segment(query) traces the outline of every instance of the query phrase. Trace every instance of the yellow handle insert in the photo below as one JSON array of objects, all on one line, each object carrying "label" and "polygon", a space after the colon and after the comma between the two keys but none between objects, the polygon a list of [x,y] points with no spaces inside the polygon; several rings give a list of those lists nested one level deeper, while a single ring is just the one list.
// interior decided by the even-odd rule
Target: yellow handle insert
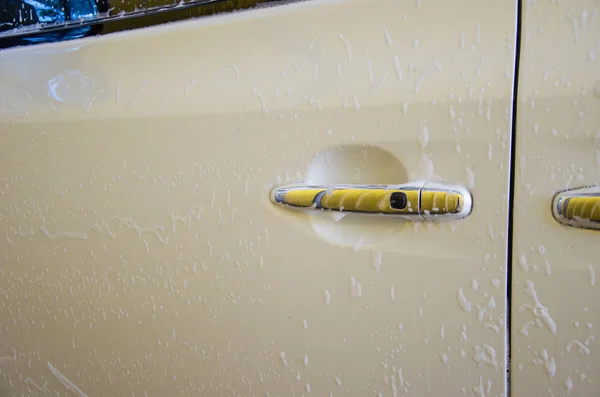
[{"label": "yellow handle insert", "polygon": [[566,218],[571,219],[583,219],[593,221],[600,222],[600,196],[590,196],[588,197],[571,197],[564,201],[563,208],[563,213]]},{"label": "yellow handle insert", "polygon": [[316,196],[327,189],[300,189],[290,190],[285,193],[284,200],[285,203],[291,205],[301,207],[311,207],[316,205],[315,200]]},{"label": "yellow handle insert", "polygon": [[405,215],[415,219],[420,218],[426,220],[460,219],[469,215],[472,208],[472,197],[467,190],[459,186],[433,182],[416,182],[399,185],[336,185],[332,186],[308,185],[297,184],[278,187],[271,192],[271,198],[274,203],[284,204],[294,207],[350,212]]},{"label": "yellow handle insert", "polygon": [[[418,211],[418,191],[391,190],[377,189],[344,189],[334,190],[329,194],[325,194],[321,200],[320,206],[325,209],[362,212],[379,213],[409,213]],[[405,196],[398,200],[398,205],[392,205],[394,198],[399,194]],[[399,203],[401,199],[403,203]]]},{"label": "yellow handle insert", "polygon": [[451,214],[460,212],[462,209],[462,195],[454,192],[434,191],[422,191],[421,194],[420,210],[425,213],[440,214],[451,213]]}]

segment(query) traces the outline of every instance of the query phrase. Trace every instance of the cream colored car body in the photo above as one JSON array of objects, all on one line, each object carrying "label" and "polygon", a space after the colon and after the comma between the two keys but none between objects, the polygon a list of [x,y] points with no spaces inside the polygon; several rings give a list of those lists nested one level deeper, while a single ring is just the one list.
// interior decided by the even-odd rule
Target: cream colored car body
[{"label": "cream colored car body", "polygon": [[540,4],[524,3],[518,96],[516,145],[513,265],[511,387],[514,396],[600,396],[600,361],[598,352],[597,328],[600,324],[600,281],[596,281],[596,273],[600,271],[598,256],[600,234],[596,231],[561,226],[553,220],[550,206],[553,194],[566,189],[599,185],[600,93],[600,70],[595,54],[599,52],[600,25],[598,18],[598,2],[580,1],[567,4],[549,2]]},{"label": "cream colored car body", "polygon": [[[402,2],[393,0],[329,2],[315,0],[90,39],[0,51],[0,231],[0,395],[155,396],[177,395],[336,396],[507,395],[507,242],[511,132],[517,10],[515,1]],[[586,324],[599,316],[586,279],[595,234],[559,227],[544,211],[559,183],[543,176],[544,189],[519,190],[534,177],[538,146],[526,144],[536,116],[553,125],[542,105],[519,107],[515,238],[515,255],[530,255],[530,245],[548,255],[562,243],[586,241],[578,263],[555,251],[554,276],[545,275],[540,262],[537,273],[514,271],[513,362],[524,367],[513,370],[512,395],[565,394],[560,382],[570,375],[574,391],[593,396],[594,383],[579,383],[579,370],[590,378],[600,365],[592,354],[580,356],[581,346],[560,357],[565,342],[594,335]],[[474,195],[474,210],[467,219],[447,224],[408,223],[387,217],[292,212],[269,203],[269,189],[285,182],[338,183],[402,183],[415,179],[440,180],[467,185]],[[516,334],[533,316],[519,311],[524,280],[531,280],[557,325],[556,336],[531,327],[530,341]],[[536,54],[555,58],[547,41],[522,57],[521,73],[533,76],[521,86],[537,90],[536,104],[557,99],[549,84],[545,91],[540,66],[530,61]],[[586,182],[597,176],[593,151],[583,157],[556,144],[566,164],[580,160]],[[550,296],[561,262],[566,277],[579,278],[567,295],[580,305],[561,306],[566,295]],[[538,365],[544,350],[558,367],[549,381],[547,364]],[[564,46],[583,53],[564,24]],[[559,97],[566,108],[573,101],[575,82]],[[585,305],[588,313],[554,313],[556,309]],[[591,47],[596,26],[578,34]],[[569,116],[569,120],[587,125],[594,118]],[[588,86],[586,100],[574,108],[594,105]],[[590,150],[591,136],[582,139],[577,144]],[[581,324],[568,330],[569,315]],[[557,16],[569,8],[553,4]],[[539,231],[539,216],[547,227]]]}]

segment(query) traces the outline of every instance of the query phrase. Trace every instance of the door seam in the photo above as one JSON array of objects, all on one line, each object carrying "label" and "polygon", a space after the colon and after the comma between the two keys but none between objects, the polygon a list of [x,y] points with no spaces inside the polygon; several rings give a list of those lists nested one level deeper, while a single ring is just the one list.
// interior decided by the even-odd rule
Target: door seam
[{"label": "door seam", "polygon": [[513,265],[514,203],[516,164],[516,139],[519,72],[521,49],[522,21],[523,11],[523,4],[522,0],[517,0],[515,38],[515,50],[512,98],[512,107],[510,141],[509,175],[508,206],[507,249],[506,295],[506,389],[507,397],[512,397],[511,382],[511,377],[512,367],[511,363],[512,355],[512,274]]}]

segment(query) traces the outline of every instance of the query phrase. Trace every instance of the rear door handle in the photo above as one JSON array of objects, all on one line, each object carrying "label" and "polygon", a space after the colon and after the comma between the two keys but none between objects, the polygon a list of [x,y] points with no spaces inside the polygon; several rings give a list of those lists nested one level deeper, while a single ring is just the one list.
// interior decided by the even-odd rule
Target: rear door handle
[{"label": "rear door handle", "polygon": [[560,192],[554,196],[552,207],[553,216],[559,223],[570,226],[589,229],[600,229],[600,187],[586,187]]},{"label": "rear door handle", "polygon": [[284,185],[271,191],[271,202],[307,210],[326,210],[399,216],[404,216],[414,220],[454,220],[464,218],[471,213],[473,200],[469,191],[461,186],[435,182],[413,182],[408,184],[394,185],[314,185],[304,184]]}]

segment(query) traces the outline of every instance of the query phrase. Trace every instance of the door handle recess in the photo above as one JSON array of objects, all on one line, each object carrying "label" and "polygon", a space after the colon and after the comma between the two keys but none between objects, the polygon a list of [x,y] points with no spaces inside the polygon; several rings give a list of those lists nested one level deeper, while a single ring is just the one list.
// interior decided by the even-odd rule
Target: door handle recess
[{"label": "door handle recess", "polygon": [[600,187],[588,187],[559,192],[554,197],[552,207],[553,216],[559,223],[570,226],[589,229],[600,229]]},{"label": "door handle recess", "polygon": [[313,185],[301,184],[285,185],[274,189],[271,193],[271,202],[303,209],[340,211],[376,214],[399,215],[415,220],[454,220],[463,218],[469,215],[472,209],[472,197],[469,191],[461,186],[432,182],[415,182],[401,185]]}]

